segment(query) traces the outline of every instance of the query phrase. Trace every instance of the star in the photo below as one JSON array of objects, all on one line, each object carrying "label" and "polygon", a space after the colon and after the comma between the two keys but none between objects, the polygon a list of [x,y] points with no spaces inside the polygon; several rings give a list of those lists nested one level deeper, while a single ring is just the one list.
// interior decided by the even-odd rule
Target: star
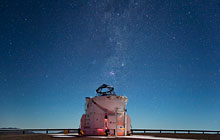
[{"label": "star", "polygon": [[115,76],[115,72],[113,71],[111,71],[109,72],[110,76]]}]

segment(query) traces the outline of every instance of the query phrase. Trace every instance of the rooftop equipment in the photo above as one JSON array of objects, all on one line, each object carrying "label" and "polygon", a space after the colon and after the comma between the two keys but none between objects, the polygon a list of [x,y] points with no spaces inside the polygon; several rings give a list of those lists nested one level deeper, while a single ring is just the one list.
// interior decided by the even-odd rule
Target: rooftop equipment
[{"label": "rooftop equipment", "polygon": [[127,111],[126,107],[128,99],[126,96],[117,96],[114,91],[114,87],[104,84],[103,85],[99,87],[96,91],[97,92],[97,96],[93,97],[86,97],[86,103],[85,114],[82,115],[81,120],[81,132],[85,135],[109,135],[122,136],[129,135],[131,129],[130,124],[131,126],[131,121],[129,115],[127,115]]}]

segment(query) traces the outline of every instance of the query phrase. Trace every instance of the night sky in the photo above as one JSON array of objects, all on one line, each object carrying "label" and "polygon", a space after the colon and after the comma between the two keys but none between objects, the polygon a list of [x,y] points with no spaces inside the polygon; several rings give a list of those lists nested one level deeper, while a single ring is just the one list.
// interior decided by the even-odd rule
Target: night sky
[{"label": "night sky", "polygon": [[59,0],[50,1],[42,0],[0,0],[0,127],[35,128],[78,128],[81,116],[84,112],[85,97],[91,97],[96,95],[95,90],[104,83],[114,86],[116,94],[128,96],[128,113],[132,119],[132,128],[183,129],[197,129],[220,130],[220,124],[220,2],[213,0],[181,0],[144,0],[140,1],[132,0],[93,0],[89,1]]}]

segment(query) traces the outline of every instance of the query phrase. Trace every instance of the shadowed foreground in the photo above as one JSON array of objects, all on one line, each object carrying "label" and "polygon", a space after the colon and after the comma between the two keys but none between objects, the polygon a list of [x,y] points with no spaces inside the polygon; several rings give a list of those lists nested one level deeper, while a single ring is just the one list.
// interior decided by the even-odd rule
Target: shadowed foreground
[{"label": "shadowed foreground", "polygon": [[[51,136],[43,134],[25,134],[23,135],[0,135],[0,140],[88,140],[86,139],[93,140],[100,140],[102,139],[107,140],[104,138],[96,138],[80,137],[71,137],[67,138],[69,137],[63,138],[55,138]],[[116,138],[108,138],[108,140],[116,140],[121,139],[119,140],[124,140],[126,139]]]},{"label": "shadowed foreground", "polygon": [[177,138],[192,139],[197,139],[212,140],[220,140],[220,135],[218,134],[182,134],[166,133],[160,133],[162,134],[158,133],[149,133],[145,134],[137,134],[140,135],[145,135],[159,137],[173,138]]},{"label": "shadowed foreground", "polygon": [[[99,140],[103,139],[107,140],[104,138],[98,138],[80,137],[58,138],[54,138],[51,136],[43,134],[26,134],[22,135],[0,135],[0,140],[75,140],[73,139],[78,140]],[[220,135],[208,134],[171,134],[165,133],[163,134],[144,134],[146,135],[158,137],[175,138],[195,139],[213,140],[220,140]],[[129,139],[123,138],[108,138],[108,140],[127,140]]]}]

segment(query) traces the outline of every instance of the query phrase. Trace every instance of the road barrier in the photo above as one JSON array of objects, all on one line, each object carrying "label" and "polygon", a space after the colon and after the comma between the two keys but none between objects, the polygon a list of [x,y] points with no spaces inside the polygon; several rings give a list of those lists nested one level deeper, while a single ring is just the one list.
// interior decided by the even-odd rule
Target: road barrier
[{"label": "road barrier", "polygon": [[[206,130],[177,130],[159,129],[131,129],[131,133],[133,134],[137,134],[158,133],[174,133],[174,134],[178,133],[195,134],[220,134],[220,131]],[[46,134],[50,134],[51,132],[58,133],[77,133],[81,130],[79,129],[0,129],[0,135],[1,133],[6,134],[6,133],[9,134],[11,133],[22,134],[38,133],[42,132]]]},{"label": "road barrier", "polygon": [[131,133],[133,134],[144,133],[151,133],[149,132],[154,133],[176,133],[174,134],[178,133],[182,133],[193,134],[197,133],[202,134],[220,134],[220,131],[206,130],[176,130],[160,129],[131,129]]},{"label": "road barrier", "polygon": [[50,132],[61,133],[65,133],[63,132],[67,133],[71,132],[72,133],[78,133],[79,131],[79,129],[0,129],[0,135],[1,133],[5,133],[9,134],[11,133],[26,134],[35,133],[39,132],[38,133],[42,132],[46,134],[49,134]]}]

